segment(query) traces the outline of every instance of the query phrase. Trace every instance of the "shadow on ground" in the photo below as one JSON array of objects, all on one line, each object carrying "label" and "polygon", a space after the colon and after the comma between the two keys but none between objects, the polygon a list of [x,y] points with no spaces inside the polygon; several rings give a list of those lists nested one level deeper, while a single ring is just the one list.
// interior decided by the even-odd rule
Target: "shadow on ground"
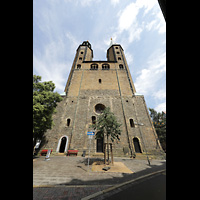
[{"label": "shadow on ground", "polygon": [[[100,158],[90,158],[89,161],[89,165],[91,165],[95,162],[97,162],[97,165],[99,163],[100,164],[104,163],[104,159]],[[78,163],[80,163],[83,164],[81,163],[85,164],[86,167],[88,164],[88,158],[86,158],[82,161],[78,161]]]},{"label": "shadow on ground", "polygon": [[[92,175],[95,173],[99,176],[102,173],[108,173],[110,177],[111,178],[104,179],[106,178],[102,179],[94,180],[84,181],[80,179],[74,179],[69,182],[68,182],[56,185],[58,186],[65,185],[67,186],[72,185],[114,185],[122,183],[136,178],[150,173],[164,169],[166,169],[166,161],[164,161],[163,160],[162,165],[148,165],[149,168],[146,169],[132,174],[124,173],[122,173],[122,177],[114,177],[114,175],[112,171],[110,174],[108,170],[108,172],[94,172],[90,171],[89,173],[83,168],[79,165],[75,166],[82,169],[89,174],[87,175],[92,174]],[[99,161],[103,161],[103,159],[99,158],[91,158],[89,162],[89,165],[92,165],[94,162]],[[88,163],[88,159],[86,158],[82,161],[78,161],[78,164],[85,164],[87,167]]]}]

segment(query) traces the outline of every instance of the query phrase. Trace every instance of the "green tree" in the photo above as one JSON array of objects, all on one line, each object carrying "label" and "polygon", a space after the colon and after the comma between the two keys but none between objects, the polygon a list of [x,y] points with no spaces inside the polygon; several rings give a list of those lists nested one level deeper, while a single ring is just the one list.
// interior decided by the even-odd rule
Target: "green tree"
[{"label": "green tree", "polygon": [[[95,135],[95,139],[100,138],[102,137],[107,138],[107,151],[108,165],[109,163],[109,137],[111,141],[114,142],[114,140],[120,140],[121,130],[120,128],[121,124],[117,122],[117,120],[114,114],[111,112],[109,107],[106,107],[102,112],[100,116],[97,119],[96,123],[91,125],[91,129],[92,127],[94,129],[96,133]],[[106,162],[105,159],[104,162]],[[106,153],[105,151],[104,153]]]},{"label": "green tree", "polygon": [[57,92],[52,92],[55,88],[55,84],[51,81],[47,82],[41,82],[41,76],[33,75],[33,148],[35,145],[37,140],[41,140],[42,142],[45,140],[44,133],[45,133],[47,129],[51,129],[53,123],[52,116],[52,115],[55,111],[56,105],[57,107],[57,102],[61,102],[62,98]]},{"label": "green tree", "polygon": [[163,149],[164,150],[166,151],[166,114],[163,112],[158,112],[151,108],[149,108],[151,118],[156,131],[158,136]]}]

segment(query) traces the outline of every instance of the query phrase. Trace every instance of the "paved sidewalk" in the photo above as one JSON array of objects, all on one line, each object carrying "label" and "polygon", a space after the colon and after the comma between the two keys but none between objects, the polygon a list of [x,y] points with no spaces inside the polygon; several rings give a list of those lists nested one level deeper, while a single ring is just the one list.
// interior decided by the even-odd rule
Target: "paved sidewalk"
[{"label": "paved sidewalk", "polygon": [[161,170],[166,168],[166,160],[152,160],[149,167],[147,160],[140,160],[125,158],[121,158],[115,157],[114,160],[116,162],[121,162],[132,171],[135,173],[131,174],[126,173],[102,172],[92,172],[91,167],[92,163],[98,159],[94,158],[90,159],[90,168],[88,172],[87,158],[79,157],[52,156],[49,161],[44,161],[46,157],[40,157],[36,159],[33,163],[33,199],[80,199],[87,196],[113,186],[156,171]]},{"label": "paved sidewalk", "polygon": [[61,199],[72,200],[79,200],[94,193],[98,192],[107,188],[107,186],[103,186],[93,187],[92,186],[88,187],[69,187],[62,186],[58,187],[54,187],[38,188],[33,188],[33,200],[41,200],[46,199],[57,200]]}]

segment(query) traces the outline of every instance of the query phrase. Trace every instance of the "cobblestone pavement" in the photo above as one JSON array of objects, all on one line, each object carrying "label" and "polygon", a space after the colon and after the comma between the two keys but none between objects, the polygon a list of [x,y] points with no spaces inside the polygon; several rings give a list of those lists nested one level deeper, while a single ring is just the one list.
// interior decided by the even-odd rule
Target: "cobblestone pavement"
[{"label": "cobblestone pavement", "polygon": [[165,169],[166,165],[166,160],[152,160],[149,167],[147,160],[140,160],[125,158],[114,158],[114,162],[123,162],[128,168],[134,172],[133,174],[118,173],[110,172],[91,172],[91,164],[98,159],[91,157],[90,162],[89,171],[88,169],[87,162],[88,162],[87,158],[81,157],[51,156],[49,161],[45,161],[45,157],[41,156],[41,157],[35,159],[33,163],[33,199],[69,199],[73,200],[80,199],[93,193],[103,190],[112,186],[138,177],[142,175],[150,173],[160,169]]}]

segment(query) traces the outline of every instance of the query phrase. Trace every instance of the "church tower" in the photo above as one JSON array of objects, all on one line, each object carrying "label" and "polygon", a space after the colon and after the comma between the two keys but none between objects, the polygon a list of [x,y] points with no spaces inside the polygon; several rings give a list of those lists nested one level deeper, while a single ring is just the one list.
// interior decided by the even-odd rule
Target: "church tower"
[{"label": "church tower", "polygon": [[[89,142],[87,132],[92,130],[88,127],[97,119],[101,112],[106,107],[110,107],[111,113],[112,111],[117,118],[118,122],[122,124],[121,128],[122,131],[119,142],[114,142],[113,147],[114,156],[120,156],[133,155],[133,153],[156,154],[163,152],[157,135],[151,120],[143,95],[137,94],[129,69],[123,49],[120,44],[113,44],[112,41],[107,51],[107,61],[93,61],[93,51],[91,45],[88,41],[84,41],[77,49],[70,73],[65,88],[65,94],[62,101],[58,103],[57,112],[53,117],[55,126],[52,129],[47,131],[46,136],[47,142],[44,147],[53,149],[54,152],[66,153],[68,149],[75,149],[79,150],[79,156],[83,153],[84,149],[88,154]],[[101,155],[103,151],[103,144],[104,138],[93,139],[92,138],[90,150],[93,155]]]}]

